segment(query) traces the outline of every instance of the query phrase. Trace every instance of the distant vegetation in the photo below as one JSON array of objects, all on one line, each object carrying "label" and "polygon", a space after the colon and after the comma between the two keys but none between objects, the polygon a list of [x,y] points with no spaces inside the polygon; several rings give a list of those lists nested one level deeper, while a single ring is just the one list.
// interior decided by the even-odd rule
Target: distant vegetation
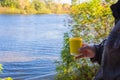
[{"label": "distant vegetation", "polygon": [[70,5],[65,3],[66,4],[57,3],[52,0],[0,0],[0,14],[52,14],[50,13],[58,14],[69,13],[70,9]]}]

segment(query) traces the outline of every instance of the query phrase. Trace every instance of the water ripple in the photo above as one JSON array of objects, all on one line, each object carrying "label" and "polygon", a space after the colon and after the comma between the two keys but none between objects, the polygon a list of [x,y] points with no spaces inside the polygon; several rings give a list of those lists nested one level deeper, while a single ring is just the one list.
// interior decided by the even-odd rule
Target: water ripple
[{"label": "water ripple", "polygon": [[[64,32],[68,31],[68,28],[64,26],[68,18],[68,16],[66,15],[0,15],[0,63],[4,64],[3,65],[3,72],[4,73],[0,74],[0,77],[4,78],[5,77],[13,77],[14,79],[15,80],[44,80],[44,78],[47,80],[45,77],[48,76],[50,77],[51,74],[55,73],[55,61],[59,59],[60,53],[62,47],[63,39]],[[53,80],[52,77],[51,80]]]}]

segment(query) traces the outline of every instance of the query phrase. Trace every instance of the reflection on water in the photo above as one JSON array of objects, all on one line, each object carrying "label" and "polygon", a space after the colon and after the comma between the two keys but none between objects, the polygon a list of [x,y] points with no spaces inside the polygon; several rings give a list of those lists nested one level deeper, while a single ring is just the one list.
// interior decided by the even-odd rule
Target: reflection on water
[{"label": "reflection on water", "polygon": [[0,15],[0,61],[3,65],[4,69],[2,75],[1,73],[0,77],[5,77],[9,76],[14,78],[16,80],[39,80],[40,77],[43,76],[54,73],[55,71],[55,66],[54,61],[58,59],[60,54],[60,51],[62,47],[63,37],[64,31],[65,33],[68,29],[64,25],[68,18],[68,15]]},{"label": "reflection on water", "polygon": [[[52,56],[48,55],[36,56],[29,56],[29,53],[27,56],[26,53],[10,52],[5,52],[5,51],[1,53],[0,54],[1,58],[0,56],[0,62],[24,62],[36,60],[55,60],[59,59],[58,56],[54,56],[50,55]],[[4,56],[4,57],[3,58],[3,56]]]}]

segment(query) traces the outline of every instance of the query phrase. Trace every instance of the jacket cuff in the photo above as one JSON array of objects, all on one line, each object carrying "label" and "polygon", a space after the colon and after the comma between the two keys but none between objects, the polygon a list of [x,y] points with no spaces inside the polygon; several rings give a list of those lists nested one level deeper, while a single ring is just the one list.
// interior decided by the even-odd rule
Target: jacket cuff
[{"label": "jacket cuff", "polygon": [[95,45],[91,46],[93,47],[95,54],[96,55],[92,58],[89,59],[93,62],[97,62],[98,57],[97,50],[97,46]]}]

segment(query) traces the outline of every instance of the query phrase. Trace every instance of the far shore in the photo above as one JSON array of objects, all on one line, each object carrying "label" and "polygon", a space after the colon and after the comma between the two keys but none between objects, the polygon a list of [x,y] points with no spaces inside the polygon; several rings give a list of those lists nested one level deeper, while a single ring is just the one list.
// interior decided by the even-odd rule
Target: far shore
[{"label": "far shore", "polygon": [[1,16],[2,14],[5,15],[3,14],[8,15],[60,15],[71,14],[69,13],[33,13],[35,14],[31,13],[25,13],[27,14],[21,13],[0,13]]},{"label": "far shore", "polygon": [[56,11],[53,12],[45,10],[37,11],[33,9],[31,9],[28,11],[15,8],[4,7],[0,7],[0,14],[23,14],[23,15],[36,14],[40,15],[43,14],[70,14],[70,11],[60,10],[62,11],[54,12]]}]

